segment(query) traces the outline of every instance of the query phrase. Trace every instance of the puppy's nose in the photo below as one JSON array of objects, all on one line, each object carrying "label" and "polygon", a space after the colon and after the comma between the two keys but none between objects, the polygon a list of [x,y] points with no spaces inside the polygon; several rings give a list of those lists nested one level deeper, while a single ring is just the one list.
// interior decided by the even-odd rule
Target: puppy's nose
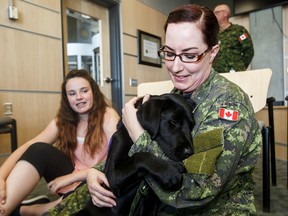
[{"label": "puppy's nose", "polygon": [[187,158],[193,154],[194,153],[194,149],[192,147],[190,148],[185,148],[183,154],[185,158]]}]

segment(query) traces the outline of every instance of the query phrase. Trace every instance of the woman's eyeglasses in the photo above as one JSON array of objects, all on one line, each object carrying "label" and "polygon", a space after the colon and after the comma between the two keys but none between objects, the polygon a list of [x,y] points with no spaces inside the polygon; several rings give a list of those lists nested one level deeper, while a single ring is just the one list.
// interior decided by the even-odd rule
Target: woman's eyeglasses
[{"label": "woman's eyeglasses", "polygon": [[177,56],[179,57],[182,62],[187,63],[195,63],[201,61],[201,60],[211,48],[209,47],[202,53],[201,54],[189,53],[185,53],[177,54],[171,51],[167,51],[165,50],[165,46],[162,46],[158,51],[158,56],[168,61],[174,61]]}]

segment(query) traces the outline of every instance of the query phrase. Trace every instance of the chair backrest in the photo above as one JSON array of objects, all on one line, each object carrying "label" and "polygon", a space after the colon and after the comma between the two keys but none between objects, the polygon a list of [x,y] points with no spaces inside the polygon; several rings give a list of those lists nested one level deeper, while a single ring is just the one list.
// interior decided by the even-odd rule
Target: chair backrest
[{"label": "chair backrest", "polygon": [[[257,112],[264,108],[266,104],[268,89],[272,73],[271,69],[266,68],[262,69],[250,70],[241,72],[229,73],[221,73],[221,75],[225,77],[239,86],[248,94],[252,104],[255,112]],[[137,92],[137,96],[142,96],[146,94],[161,95],[159,94],[167,93],[171,91],[173,87],[173,83],[169,80],[165,81],[153,82],[142,83],[138,85]]]},{"label": "chair backrest", "polygon": [[140,96],[144,96],[145,94],[158,95],[166,93],[168,93],[173,89],[173,85],[172,81],[168,80],[167,81],[151,82],[142,83],[138,85],[137,90],[137,95]]},{"label": "chair backrest", "polygon": [[249,70],[245,71],[232,73],[221,73],[221,75],[225,77],[229,80],[233,82],[243,89],[243,91],[247,93],[253,106],[254,110],[255,113],[259,111],[265,107],[267,99],[267,95],[270,81],[272,76],[272,72],[270,68],[266,68],[264,69]]}]

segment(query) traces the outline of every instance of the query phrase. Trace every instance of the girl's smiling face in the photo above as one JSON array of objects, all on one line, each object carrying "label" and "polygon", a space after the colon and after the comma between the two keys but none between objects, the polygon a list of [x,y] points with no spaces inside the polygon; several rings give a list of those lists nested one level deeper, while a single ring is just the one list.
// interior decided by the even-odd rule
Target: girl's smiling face
[{"label": "girl's smiling face", "polygon": [[68,80],[66,86],[66,92],[69,103],[72,109],[76,112],[80,114],[88,114],[91,109],[93,105],[93,92],[89,83],[86,79],[79,77],[75,77]]},{"label": "girl's smiling face", "polygon": [[173,52],[177,54],[186,53],[190,53],[200,55],[209,48],[210,48],[199,62],[189,63],[185,63],[181,61],[179,57],[176,57],[174,61],[165,61],[165,64],[169,72],[170,79],[171,79],[175,87],[185,93],[191,93],[203,83],[208,77],[210,73],[212,66],[212,62],[216,55],[218,51],[219,47],[218,45],[211,47],[204,43],[203,39],[203,35],[201,31],[198,27],[196,23],[183,22],[181,23],[171,23],[167,26],[165,42],[166,50]]}]

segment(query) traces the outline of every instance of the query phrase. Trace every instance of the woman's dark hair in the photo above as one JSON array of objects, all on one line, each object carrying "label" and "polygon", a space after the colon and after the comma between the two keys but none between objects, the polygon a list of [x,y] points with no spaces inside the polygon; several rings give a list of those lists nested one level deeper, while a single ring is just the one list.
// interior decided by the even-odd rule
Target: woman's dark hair
[{"label": "woman's dark hair", "polygon": [[213,12],[213,11],[206,7],[197,5],[195,4],[190,4],[188,5],[184,5],[177,8],[171,12],[170,13],[168,17],[164,27],[165,33],[169,24],[174,23],[189,22],[196,23],[201,31],[204,37],[204,42],[210,47],[214,46],[214,45],[218,44],[218,41],[219,27],[217,19]]},{"label": "woman's dark hair", "polygon": [[69,72],[62,83],[60,107],[57,114],[56,118],[56,122],[59,132],[57,141],[56,146],[66,154],[71,157],[72,161],[74,158],[74,152],[77,146],[77,126],[79,122],[79,117],[78,113],[73,110],[70,105],[67,96],[66,89],[66,85],[69,80],[77,77],[82,78],[88,81],[92,90],[93,94],[93,105],[89,113],[88,125],[85,139],[85,143],[84,148],[90,154],[91,158],[97,150],[100,149],[103,142],[104,131],[102,126],[103,124],[103,119],[105,111],[108,106],[107,102],[105,97],[100,90],[97,84],[90,74],[90,73],[85,70],[82,69],[78,70],[73,70]]}]

